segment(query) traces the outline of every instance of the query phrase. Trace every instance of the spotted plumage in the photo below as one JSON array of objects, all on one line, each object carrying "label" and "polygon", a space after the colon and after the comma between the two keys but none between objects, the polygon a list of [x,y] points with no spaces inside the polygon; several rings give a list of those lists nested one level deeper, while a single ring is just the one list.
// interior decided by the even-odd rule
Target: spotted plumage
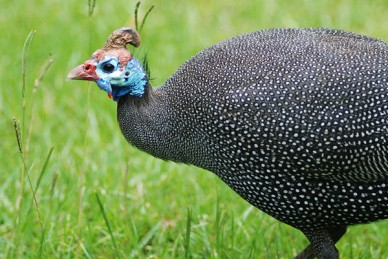
[{"label": "spotted plumage", "polygon": [[[334,244],[346,232],[346,226],[388,218],[388,44],[378,40],[342,31],[326,29],[272,29],[238,36],[225,40],[202,51],[184,64],[160,87],[152,89],[147,80],[142,96],[129,93],[118,97],[117,116],[122,133],[131,144],[159,158],[196,165],[215,173],[237,193],[256,207],[281,221],[301,230],[313,244],[300,253],[299,258],[310,258],[314,254],[320,258],[339,257]],[[110,51],[106,49],[104,55],[99,59],[94,57],[84,64],[97,66]],[[80,78],[81,66],[71,72],[70,77]],[[126,87],[139,88],[139,82],[134,80]],[[139,42],[137,33],[122,29],[133,36],[135,42]]]}]

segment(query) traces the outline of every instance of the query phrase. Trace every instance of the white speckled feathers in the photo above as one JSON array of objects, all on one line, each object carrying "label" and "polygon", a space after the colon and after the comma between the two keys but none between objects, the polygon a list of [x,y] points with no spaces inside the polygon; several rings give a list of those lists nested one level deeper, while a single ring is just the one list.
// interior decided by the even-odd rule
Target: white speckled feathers
[{"label": "white speckled feathers", "polygon": [[[280,172],[311,179],[349,181],[363,181],[388,179],[388,44],[371,38],[340,31],[321,29],[278,29],[256,32],[235,37],[221,42],[203,51],[188,61],[160,88],[156,90],[169,102],[171,112],[179,115],[179,120],[185,124],[191,121],[196,121],[191,132],[200,132],[209,137],[209,157],[212,161],[197,165],[209,168],[219,174],[229,174],[224,169],[230,170],[227,160],[235,164],[242,164],[244,168],[271,169],[273,175]],[[219,161],[222,165],[208,165]]]},{"label": "white speckled feathers", "polygon": [[[182,65],[161,87],[154,89],[147,87],[146,95],[140,98],[127,95],[119,100],[117,117],[122,131],[128,141],[137,147],[159,158],[196,165],[215,173],[245,200],[277,219],[301,230],[311,242],[315,255],[319,258],[339,258],[334,244],[345,232],[348,225],[370,222],[388,218],[388,44],[378,40],[341,31],[325,29],[273,29],[237,36],[205,49]],[[310,246],[304,251],[311,252]]]},{"label": "white speckled feathers", "polygon": [[277,219],[301,230],[308,237],[314,248],[315,255],[325,258],[338,257],[333,236],[338,232],[343,235],[347,225],[364,223],[388,218],[388,44],[378,40],[341,31],[325,29],[272,29],[238,36],[225,40],[202,51],[184,64],[160,87],[153,89],[147,88],[146,95],[140,98],[127,95],[119,99],[117,114],[120,127],[127,140],[137,147],[159,158],[196,165],[215,173],[238,194],[253,205]]}]

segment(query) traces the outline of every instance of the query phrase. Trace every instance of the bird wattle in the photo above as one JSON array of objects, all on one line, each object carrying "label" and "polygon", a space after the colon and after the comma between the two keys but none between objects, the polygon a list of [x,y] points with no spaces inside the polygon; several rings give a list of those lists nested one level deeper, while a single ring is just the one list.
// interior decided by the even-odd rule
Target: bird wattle
[{"label": "bird wattle", "polygon": [[112,94],[112,88],[110,82],[106,80],[104,80],[100,78],[96,82],[98,86],[100,89],[105,91],[109,94]]},{"label": "bird wattle", "polygon": [[[132,89],[131,91],[132,86],[131,85],[118,87],[119,86],[113,86],[112,84],[112,90],[111,95],[114,101],[118,101],[119,100],[121,96],[123,96],[129,93],[129,94],[133,95],[131,93]],[[109,97],[109,92],[108,95]]]}]

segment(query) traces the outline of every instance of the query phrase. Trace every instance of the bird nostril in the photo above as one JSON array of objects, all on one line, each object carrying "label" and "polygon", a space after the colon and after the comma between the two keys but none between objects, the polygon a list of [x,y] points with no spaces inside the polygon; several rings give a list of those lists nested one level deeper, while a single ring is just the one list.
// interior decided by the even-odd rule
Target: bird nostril
[{"label": "bird nostril", "polygon": [[89,71],[91,69],[91,65],[89,64],[85,64],[84,66],[84,70],[87,71]]}]

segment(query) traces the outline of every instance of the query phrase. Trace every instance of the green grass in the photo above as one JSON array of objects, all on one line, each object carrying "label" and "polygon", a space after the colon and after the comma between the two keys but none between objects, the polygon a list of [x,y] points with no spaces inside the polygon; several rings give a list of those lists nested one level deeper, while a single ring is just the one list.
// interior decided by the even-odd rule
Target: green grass
[{"label": "green grass", "polygon": [[[102,46],[108,35],[116,28],[134,24],[135,1],[97,1],[93,15],[88,16],[88,1],[24,1],[2,1],[0,12],[1,49],[0,62],[0,126],[2,130],[0,150],[0,257],[13,258],[114,258],[289,258],[307,245],[306,239],[297,231],[252,208],[212,174],[196,168],[162,161],[151,157],[129,146],[121,135],[115,119],[115,104],[93,84],[65,80],[68,71],[89,57],[94,50]],[[272,27],[330,27],[348,30],[388,40],[388,2],[384,0],[369,1],[359,0],[327,1],[321,0],[271,1],[225,0],[207,1],[203,0],[179,1],[146,0],[142,4],[139,11],[140,19],[151,6],[155,6],[142,30],[142,47],[134,53],[141,56],[148,54],[154,85],[162,84],[179,65],[200,50],[216,42],[236,34]],[[338,245],[343,258],[388,258],[388,220],[377,223],[353,227]],[[29,51],[25,50],[25,89],[23,98],[22,58],[24,41],[32,30],[36,30]],[[20,126],[21,155],[16,138],[13,117]]]}]

